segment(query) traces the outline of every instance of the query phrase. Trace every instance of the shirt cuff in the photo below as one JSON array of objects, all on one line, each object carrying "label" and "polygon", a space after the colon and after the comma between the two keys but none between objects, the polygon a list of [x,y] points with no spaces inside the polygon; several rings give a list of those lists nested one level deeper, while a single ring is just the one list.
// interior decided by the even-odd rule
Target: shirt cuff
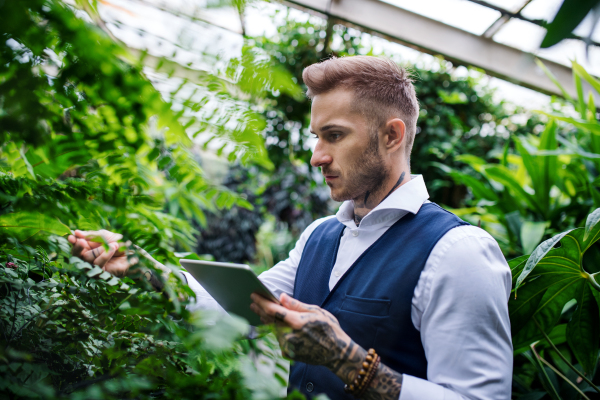
[{"label": "shirt cuff", "polygon": [[442,386],[426,380],[409,375],[403,374],[402,381],[402,385],[399,400],[420,400],[425,399],[448,400],[462,400],[466,399],[457,393]]}]

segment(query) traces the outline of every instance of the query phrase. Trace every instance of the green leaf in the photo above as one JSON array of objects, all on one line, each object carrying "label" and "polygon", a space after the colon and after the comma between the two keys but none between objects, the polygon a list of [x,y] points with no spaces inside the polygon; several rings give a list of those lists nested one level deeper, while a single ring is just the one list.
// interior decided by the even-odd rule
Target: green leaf
[{"label": "green leaf", "polygon": [[515,285],[515,289],[519,288],[521,284],[527,277],[531,272],[541,261],[552,248],[559,242],[568,234],[573,230],[569,230],[564,232],[549,239],[540,244],[534,251],[529,258],[523,270],[520,274],[517,280]]},{"label": "green leaf", "polygon": [[519,199],[527,204],[530,208],[543,214],[533,196],[525,191],[519,182],[514,177],[510,170],[504,166],[498,165],[500,166],[491,166],[485,168],[484,173],[487,177],[500,183],[508,189]]},{"label": "green leaf", "polygon": [[600,123],[596,122],[589,122],[585,120],[575,119],[577,118],[565,117],[559,116],[541,111],[535,111],[538,113],[543,114],[551,118],[572,124],[577,128],[590,132],[594,134],[600,135]]},{"label": "green leaf", "polygon": [[44,213],[20,212],[0,215],[0,233],[5,236],[14,236],[18,241],[23,241],[42,231],[55,234],[61,236],[66,235],[71,233],[70,229],[63,224],[57,219],[50,216]]},{"label": "green leaf", "polygon": [[551,71],[544,65],[542,61],[537,58],[536,57],[535,61],[537,65],[541,68],[546,75],[560,90],[564,98],[571,101],[571,97]]},{"label": "green leaf", "polygon": [[600,220],[600,208],[595,209],[591,214],[589,214],[586,220],[584,239],[585,242],[588,238],[590,234],[594,229]]},{"label": "green leaf", "polygon": [[482,182],[476,178],[464,173],[453,171],[454,172],[449,172],[449,176],[453,178],[456,183],[463,184],[470,188],[474,196],[479,199],[483,198],[492,201],[498,201],[499,199],[496,193],[492,188],[488,187]]},{"label": "green leaf", "polygon": [[547,27],[547,32],[540,46],[542,48],[546,48],[551,47],[570,35],[572,31],[576,28],[595,5],[598,4],[598,0],[564,0],[561,6],[553,20]]},{"label": "green leaf", "polygon": [[[524,314],[517,314],[513,311],[511,318],[511,324],[517,319],[517,315],[521,318],[513,330],[513,344],[515,348],[519,348],[543,337],[534,319],[538,322],[543,331],[547,333],[551,331],[559,320],[560,316],[565,304],[574,297],[586,282],[581,277],[574,274],[562,273],[560,279],[537,279],[543,281],[541,288],[547,287],[536,306],[534,311],[523,320]],[[523,295],[520,290],[517,299]],[[539,295],[533,299],[537,300]]]},{"label": "green leaf", "polygon": [[527,221],[522,224],[520,233],[521,243],[524,253],[529,254],[535,249],[540,242],[544,235],[547,223],[545,222],[535,222]]},{"label": "green leaf", "polygon": [[586,102],[585,104],[583,89],[581,81],[581,77],[576,73],[573,74],[573,75],[575,87],[576,87],[578,103],[577,101],[577,107],[579,112],[582,119],[586,119]]},{"label": "green leaf", "polygon": [[451,93],[442,90],[438,90],[438,95],[442,101],[447,104],[465,104],[469,101],[465,93],[456,91]]},{"label": "green leaf", "polygon": [[[544,332],[550,332],[558,320],[565,304],[575,298],[582,307],[579,311],[581,313],[572,323],[572,335],[571,342],[575,343],[573,338],[578,335],[586,337],[594,333],[598,337],[596,325],[599,314],[597,301],[600,296],[597,292],[600,287],[583,268],[582,262],[584,254],[600,237],[600,224],[596,224],[584,240],[585,229],[580,228],[565,232],[541,244],[530,257],[522,271],[518,272],[523,262],[522,258],[511,261],[511,268],[520,275],[515,284],[515,288],[524,278],[515,299],[510,299],[509,308],[515,348],[519,348],[540,338],[539,331],[533,322],[534,317]],[[597,352],[597,346],[584,341],[579,350],[573,349],[583,357],[585,352]],[[528,267],[536,262],[538,259],[536,269],[527,273]],[[596,305],[589,305],[595,296]],[[559,241],[561,247],[551,247]],[[593,289],[586,294],[582,292]]]},{"label": "green leaf", "polygon": [[572,67],[575,73],[588,82],[594,89],[599,95],[600,93],[600,81],[589,74],[581,65],[574,61],[572,61]]},{"label": "green leaf", "polygon": [[576,297],[577,303],[577,308],[567,326],[567,340],[574,354],[586,373],[591,373],[595,368],[598,360],[600,329],[600,319],[598,306],[591,290],[593,290],[587,282],[583,282],[583,288],[579,290]]}]

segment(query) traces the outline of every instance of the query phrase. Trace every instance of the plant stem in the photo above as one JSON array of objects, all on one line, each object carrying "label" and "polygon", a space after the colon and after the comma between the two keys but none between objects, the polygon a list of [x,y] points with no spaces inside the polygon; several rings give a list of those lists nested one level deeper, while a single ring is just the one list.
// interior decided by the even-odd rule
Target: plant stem
[{"label": "plant stem", "polygon": [[[560,372],[553,366],[547,361],[536,353],[536,355],[539,359],[542,362],[555,372],[556,374],[562,378],[577,391],[580,395],[584,397],[585,399],[590,400],[575,384]],[[535,349],[532,348],[535,353]]]},{"label": "plant stem", "polygon": [[554,387],[547,374],[540,360],[540,358],[535,349],[535,344],[537,343],[532,343],[530,346],[534,355],[534,357],[538,363],[538,364],[548,383],[554,393],[556,399],[561,399],[560,395],[558,393]]},{"label": "plant stem", "polygon": [[595,279],[595,276],[597,273],[593,274],[589,274],[588,273],[587,278],[591,285],[595,290],[600,291],[600,284],[597,283]]},{"label": "plant stem", "polygon": [[551,345],[554,350],[565,363],[578,375],[587,383],[599,393],[600,393],[600,389],[589,379],[581,372],[574,367],[558,349],[550,339],[548,335],[541,329],[541,327],[535,318],[533,318],[534,322],[544,337],[547,342]]}]

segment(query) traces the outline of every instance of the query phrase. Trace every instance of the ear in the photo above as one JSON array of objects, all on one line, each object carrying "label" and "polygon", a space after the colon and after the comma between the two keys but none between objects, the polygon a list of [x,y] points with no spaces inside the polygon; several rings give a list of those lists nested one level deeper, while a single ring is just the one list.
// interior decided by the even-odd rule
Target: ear
[{"label": "ear", "polygon": [[404,121],[398,118],[394,118],[387,122],[385,132],[384,143],[388,153],[392,153],[398,151],[403,145],[405,134],[406,127]]}]

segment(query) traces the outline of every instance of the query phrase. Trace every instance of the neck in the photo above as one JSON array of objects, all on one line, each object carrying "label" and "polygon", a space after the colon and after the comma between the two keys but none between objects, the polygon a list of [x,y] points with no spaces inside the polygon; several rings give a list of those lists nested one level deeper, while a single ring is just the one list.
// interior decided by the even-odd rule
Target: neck
[{"label": "neck", "polygon": [[403,184],[411,180],[410,175],[407,171],[400,171],[396,174],[391,174],[390,177],[379,187],[370,189],[353,200],[354,206],[354,217],[356,225],[358,226],[364,217],[373,209],[382,202],[398,188]]}]

